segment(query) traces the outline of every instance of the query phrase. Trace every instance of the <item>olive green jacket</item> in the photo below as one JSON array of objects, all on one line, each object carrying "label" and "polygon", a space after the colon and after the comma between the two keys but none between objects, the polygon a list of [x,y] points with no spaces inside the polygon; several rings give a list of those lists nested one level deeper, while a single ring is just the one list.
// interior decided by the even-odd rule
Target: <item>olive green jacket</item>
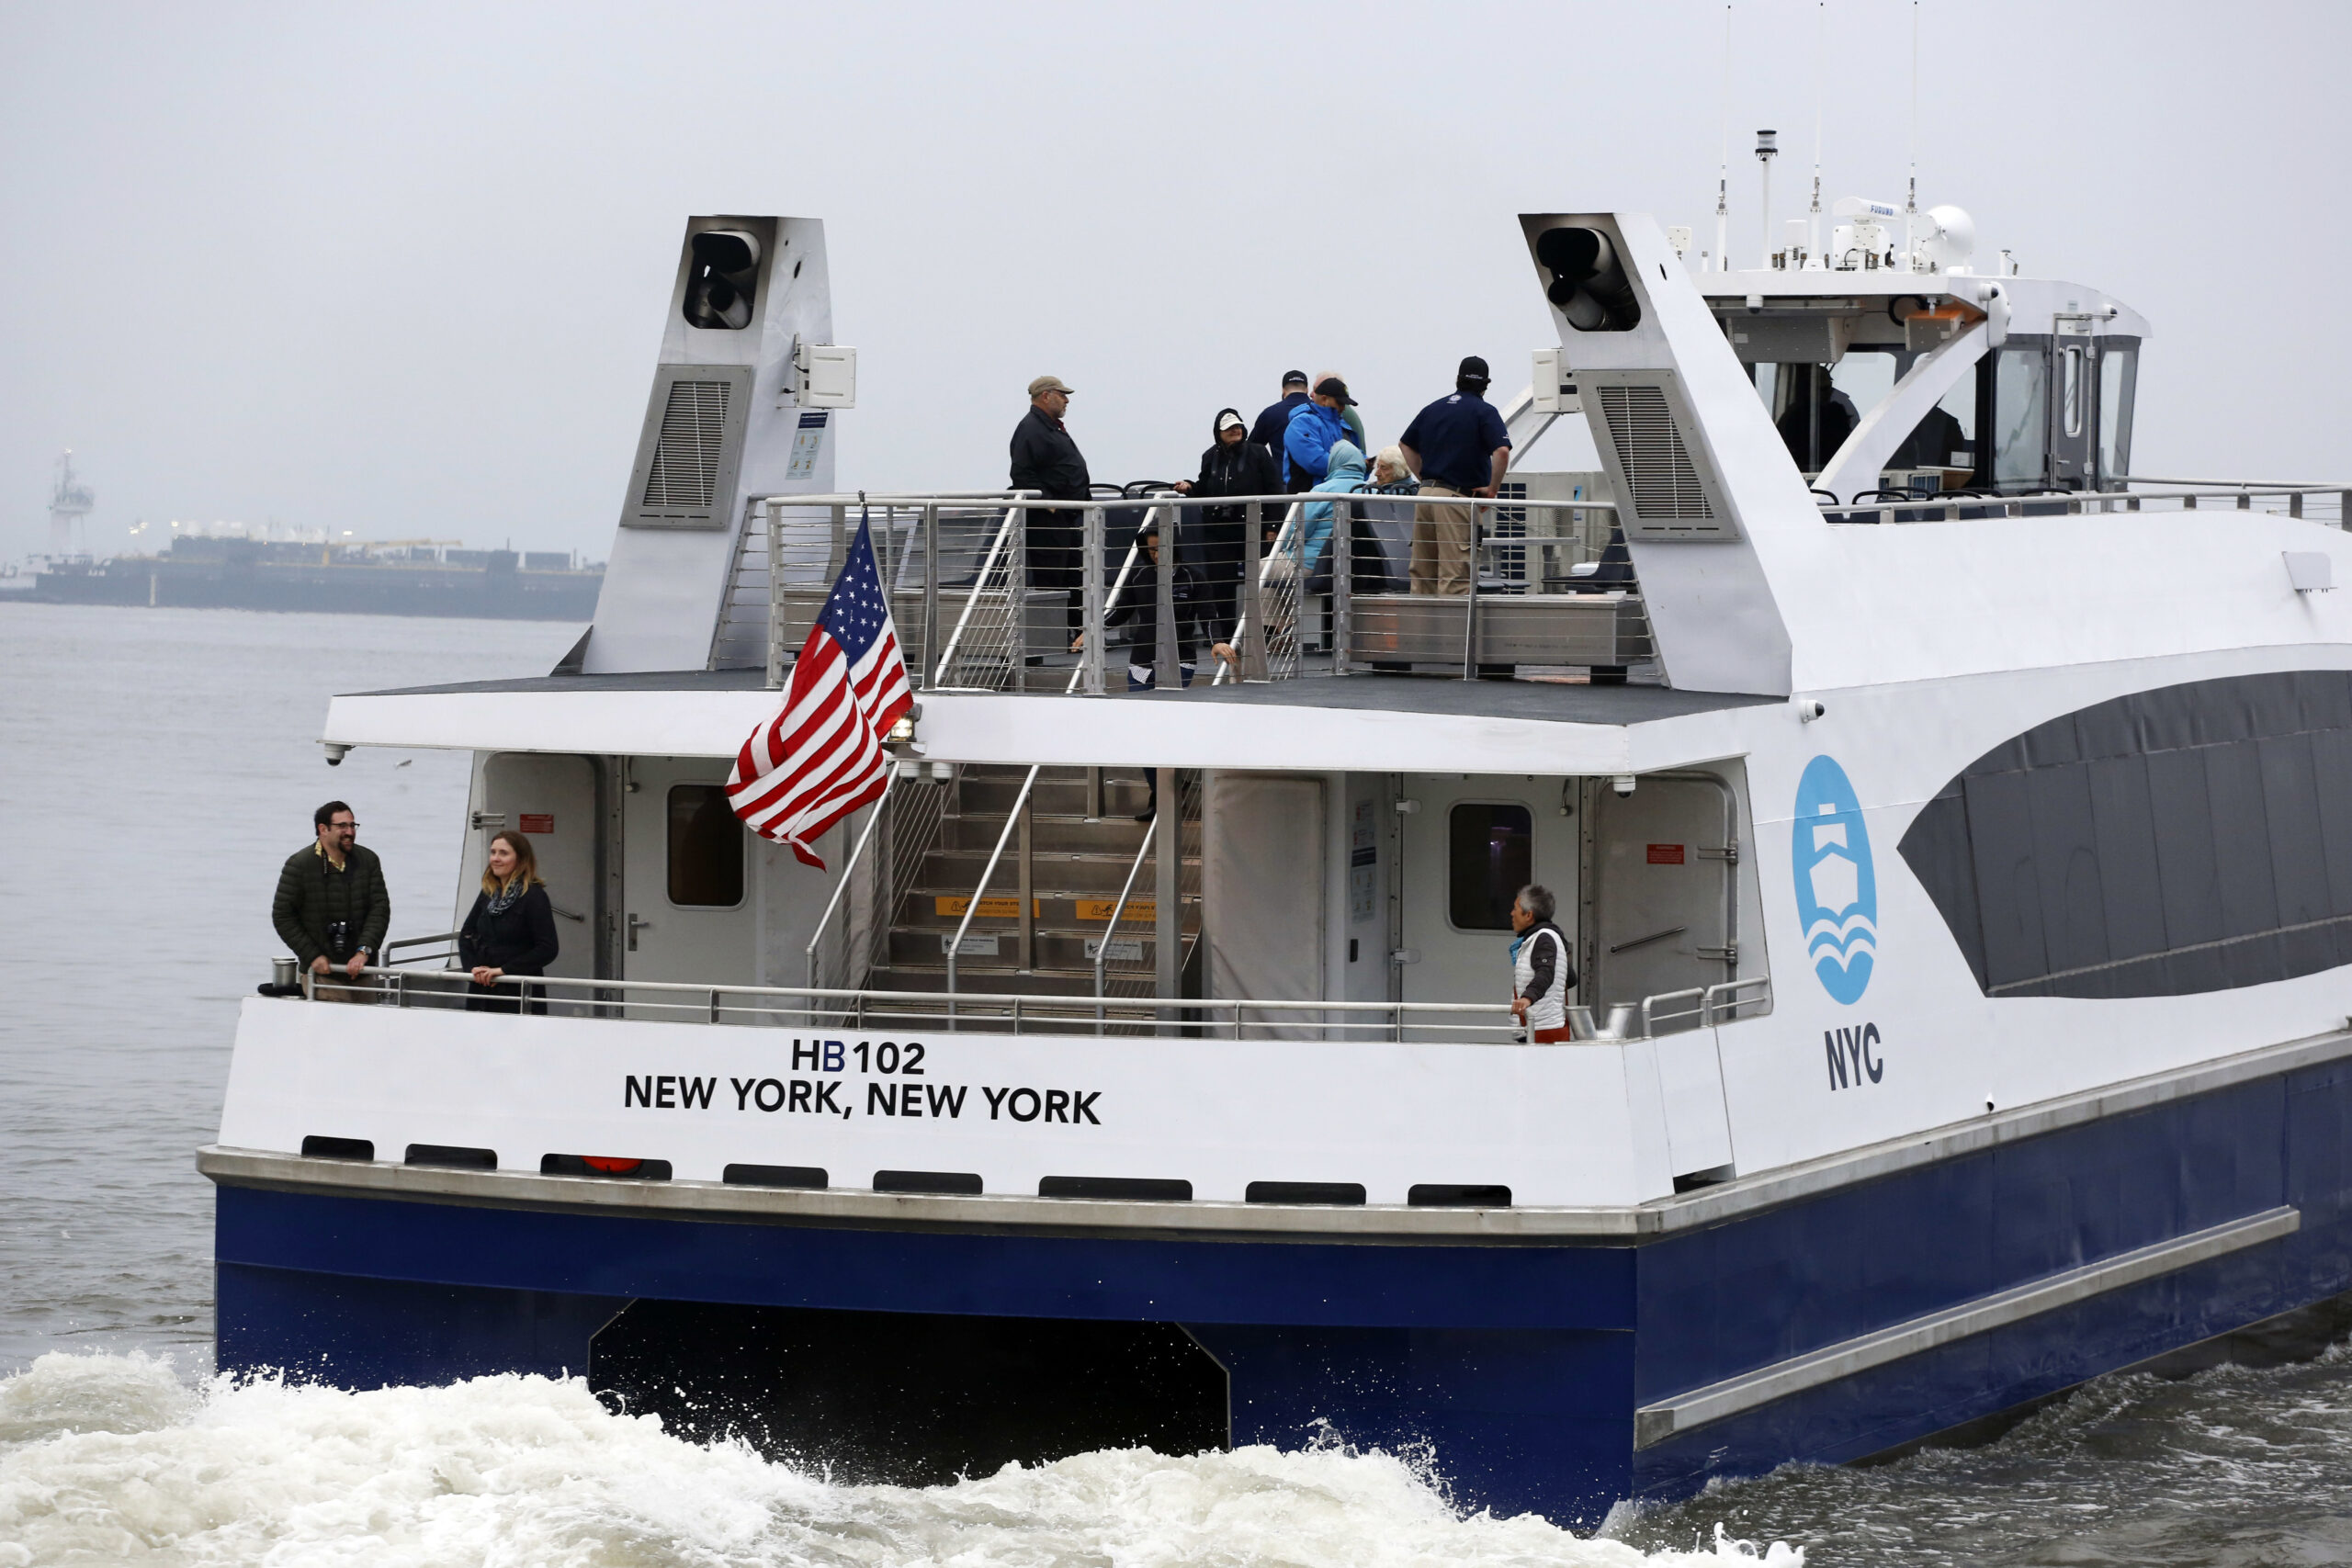
[{"label": "olive green jacket", "polygon": [[[315,843],[290,855],[282,868],[273,904],[273,922],[277,933],[306,969],[320,955],[340,962],[363,946],[378,963],[389,925],[390,902],[379,858],[366,847],[356,845],[346,853],[345,869],[338,873]],[[329,927],[335,921],[345,922],[349,937],[341,952],[330,952]]]}]

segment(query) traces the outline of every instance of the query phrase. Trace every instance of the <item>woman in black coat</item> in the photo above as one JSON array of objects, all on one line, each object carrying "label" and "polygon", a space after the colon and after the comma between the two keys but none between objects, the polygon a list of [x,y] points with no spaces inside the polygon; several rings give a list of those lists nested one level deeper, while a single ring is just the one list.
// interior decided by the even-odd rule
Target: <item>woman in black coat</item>
[{"label": "woman in black coat", "polygon": [[[537,987],[495,985],[503,976],[542,976],[560,951],[551,904],[537,872],[534,852],[526,834],[503,829],[493,836],[479,897],[458,933],[460,962],[470,970],[467,1010],[515,1013],[522,1010],[523,997],[537,995]],[[530,1011],[544,1012],[544,1002],[532,1001]]]},{"label": "woman in black coat", "polygon": [[[1247,439],[1247,429],[1236,409],[1221,409],[1213,423],[1214,444],[1203,454],[1199,479],[1180,482],[1173,488],[1197,502],[1221,496],[1278,495],[1283,491],[1275,460],[1267,449]],[[1235,629],[1241,591],[1246,505],[1202,506],[1199,558],[1207,588],[1205,610],[1216,639],[1230,638]],[[1267,502],[1264,511],[1279,523],[1283,510],[1280,502]]]}]

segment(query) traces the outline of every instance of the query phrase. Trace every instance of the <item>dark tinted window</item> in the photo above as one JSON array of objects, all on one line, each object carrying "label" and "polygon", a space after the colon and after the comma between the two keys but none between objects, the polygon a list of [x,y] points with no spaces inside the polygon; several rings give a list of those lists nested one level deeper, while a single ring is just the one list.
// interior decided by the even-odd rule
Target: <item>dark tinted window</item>
[{"label": "dark tinted window", "polygon": [[1454,928],[1468,930],[1510,930],[1510,909],[1517,891],[1532,880],[1532,817],[1528,808],[1518,805],[1462,802],[1452,808],[1449,823],[1449,917]]},{"label": "dark tinted window", "polygon": [[1987,996],[2111,998],[2187,995],[2277,981],[2352,964],[2352,672],[2333,670],[2232,677],[2155,689],[2087,707],[2036,726],[1981,757],[1928,803],[1900,840],[1901,852],[1938,908]]},{"label": "dark tinted window", "polygon": [[669,790],[667,876],[669,900],[676,906],[735,906],[743,901],[745,832],[728,802],[724,786],[717,784],[679,784]]}]

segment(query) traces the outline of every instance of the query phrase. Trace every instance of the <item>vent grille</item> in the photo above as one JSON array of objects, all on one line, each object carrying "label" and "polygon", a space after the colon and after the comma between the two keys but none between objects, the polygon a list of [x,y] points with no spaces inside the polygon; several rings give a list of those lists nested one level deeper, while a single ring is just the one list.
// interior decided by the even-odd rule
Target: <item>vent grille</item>
[{"label": "vent grille", "polygon": [[1714,515],[1697,471],[1675,422],[1662,389],[1653,386],[1604,384],[1588,389],[1597,395],[1622,467],[1635,517],[1648,523],[1712,523]]},{"label": "vent grille", "polygon": [[656,447],[640,503],[648,511],[707,513],[712,505],[718,477],[730,388],[725,381],[679,379],[671,384]]}]

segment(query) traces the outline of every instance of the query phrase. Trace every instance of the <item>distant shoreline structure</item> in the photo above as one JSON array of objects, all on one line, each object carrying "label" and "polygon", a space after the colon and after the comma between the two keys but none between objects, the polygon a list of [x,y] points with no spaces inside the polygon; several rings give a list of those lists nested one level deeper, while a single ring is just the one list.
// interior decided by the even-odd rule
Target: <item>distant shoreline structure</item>
[{"label": "distant shoreline structure", "polygon": [[215,608],[584,622],[593,616],[604,580],[603,563],[580,563],[573,553],[446,547],[438,541],[392,547],[331,545],[221,536],[182,536],[162,554],[119,556],[101,560],[74,557],[45,560],[27,586],[4,596],[39,603],[191,608]]}]

